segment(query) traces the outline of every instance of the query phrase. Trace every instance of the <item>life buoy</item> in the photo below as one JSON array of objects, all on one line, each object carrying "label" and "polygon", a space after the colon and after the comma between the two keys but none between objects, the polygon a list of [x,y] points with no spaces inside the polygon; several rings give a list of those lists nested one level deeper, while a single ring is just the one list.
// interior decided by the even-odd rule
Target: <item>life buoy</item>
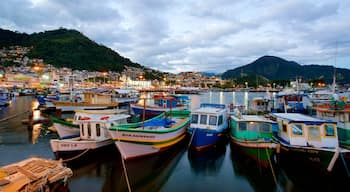
[{"label": "life buoy", "polygon": [[79,118],[79,120],[90,120],[92,118],[88,117],[83,117]]},{"label": "life buoy", "polygon": [[104,116],[99,119],[101,120],[106,120],[110,118],[109,116]]}]

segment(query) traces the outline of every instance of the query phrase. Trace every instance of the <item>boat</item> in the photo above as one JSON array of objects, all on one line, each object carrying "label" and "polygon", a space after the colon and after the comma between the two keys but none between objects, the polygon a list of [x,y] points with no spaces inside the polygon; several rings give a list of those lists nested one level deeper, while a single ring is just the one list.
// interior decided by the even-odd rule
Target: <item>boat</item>
[{"label": "boat", "polygon": [[273,112],[279,112],[298,113],[307,113],[309,112],[309,108],[311,108],[312,104],[309,98],[308,94],[304,93],[294,92],[280,92],[275,95],[274,107],[275,111]]},{"label": "boat", "polygon": [[125,124],[123,125],[113,126],[108,130],[115,143],[123,159],[127,160],[157,153],[165,150],[185,139],[186,134],[186,130],[190,124],[190,110],[183,110],[181,111],[171,111],[165,112],[159,115],[148,120],[142,121],[143,122]]},{"label": "boat", "polygon": [[78,124],[80,124],[75,121],[82,120],[93,120],[97,121],[102,117],[110,115],[120,114],[123,113],[127,113],[127,111],[126,110],[118,109],[102,109],[98,110],[75,110],[74,117],[71,119],[63,119],[53,116],[49,117],[52,122],[53,122],[53,126],[57,132],[60,139],[65,139],[78,137],[80,134],[80,132]]},{"label": "boat", "polygon": [[36,157],[32,157],[27,159],[4,166],[0,168],[0,192],[12,192],[16,191],[20,192],[31,191],[29,192],[50,191],[55,191],[58,187],[66,183],[67,179],[73,175],[73,173],[71,169],[62,165],[62,162],[53,160]]},{"label": "boat", "polygon": [[10,104],[12,99],[12,95],[10,93],[7,89],[0,88],[0,106],[6,106]]},{"label": "boat", "polygon": [[320,119],[315,117],[313,117],[298,113],[270,113],[271,117],[277,121],[278,125],[278,130],[276,135],[274,135],[274,139],[280,144],[280,157],[281,161],[288,160],[292,160],[297,164],[308,164],[311,169],[311,167],[325,173],[338,172],[333,170],[336,166],[338,170],[342,171],[346,170],[349,163],[350,155],[350,150],[339,147],[338,142],[337,128],[336,130],[337,123],[333,121]]},{"label": "boat", "polygon": [[272,105],[272,100],[266,97],[255,97],[251,100],[251,104],[248,111],[247,110],[247,114],[262,114],[270,112],[273,106]]},{"label": "boat", "polygon": [[114,89],[112,92],[113,97],[115,100],[119,105],[120,106],[126,106],[132,103],[137,103],[140,98],[139,96],[139,92],[137,90],[129,89]]},{"label": "boat", "polygon": [[337,130],[338,138],[340,146],[346,148],[350,149],[350,104],[348,103],[347,102],[347,98],[344,97],[336,100],[332,99],[330,102],[316,105],[314,105],[312,109],[316,111],[316,115],[317,117],[322,119],[331,120],[337,122]]},{"label": "boat", "polygon": [[218,104],[202,103],[199,108],[192,111],[191,116],[191,122],[190,127],[187,131],[192,135],[191,137],[190,144],[193,148],[197,150],[201,150],[207,148],[216,144],[222,136],[224,136],[228,128],[228,111],[225,104]]},{"label": "boat", "polygon": [[127,119],[131,115],[121,114],[106,115],[102,116],[99,114],[89,115],[91,116],[87,117],[78,116],[75,122],[79,127],[79,135],[78,137],[63,139],[51,139],[50,142],[51,148],[55,155],[57,160],[61,158],[67,161],[74,160],[80,157],[86,153],[90,153],[90,154],[99,152],[103,150],[108,150],[108,148],[114,147],[113,145],[114,143],[110,136],[108,132],[108,128],[115,125],[127,123]]},{"label": "boat", "polygon": [[153,104],[146,104],[146,99],[143,99],[143,103],[132,104],[130,105],[132,113],[132,114],[139,115],[144,115],[148,117],[153,117],[158,115],[166,111],[169,111],[184,110],[188,109],[189,100],[190,100],[188,96],[184,95],[175,95],[173,94],[169,95],[165,95],[162,94],[158,95],[154,95],[152,99],[153,100]]},{"label": "boat", "polygon": [[81,101],[76,100],[78,99],[74,99],[74,101],[60,101],[52,100],[52,102],[57,110],[64,112],[77,110],[92,109],[102,109],[113,108],[118,107],[118,103],[113,99],[112,94],[110,94],[100,93],[87,91],[82,93],[84,95],[82,96],[83,100]]},{"label": "boat", "polygon": [[275,157],[274,156],[276,152],[277,144],[273,139],[273,131],[276,131],[278,126],[277,123],[262,115],[245,115],[237,114],[230,116],[230,127],[231,125],[230,136],[231,143],[232,148],[236,148],[243,152],[248,156],[257,161],[264,167],[269,167],[272,162],[274,162]]}]

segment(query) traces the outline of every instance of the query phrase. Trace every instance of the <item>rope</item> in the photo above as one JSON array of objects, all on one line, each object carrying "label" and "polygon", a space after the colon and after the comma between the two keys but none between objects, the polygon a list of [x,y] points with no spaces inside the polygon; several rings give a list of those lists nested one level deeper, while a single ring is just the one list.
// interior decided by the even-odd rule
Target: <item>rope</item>
[{"label": "rope", "polygon": [[80,157],[86,153],[91,149],[89,148],[87,149],[81,153],[76,156],[74,156],[74,157],[62,160],[62,162],[66,162],[74,160]]},{"label": "rope", "polygon": [[[128,176],[126,167],[124,159],[122,155],[122,152],[121,151],[124,151],[121,149],[121,145],[120,147],[120,152],[122,164],[125,177],[127,183],[128,191],[130,192],[132,191],[131,188]],[[118,137],[118,142],[120,142],[120,137]],[[119,129],[115,130],[117,131],[118,134]]]},{"label": "rope", "polygon": [[192,142],[194,136],[197,129],[198,128],[194,128],[194,130],[191,137],[190,141],[187,148],[189,148]]},{"label": "rope", "polygon": [[268,149],[266,148],[265,147],[266,151],[266,154],[268,158],[269,163],[271,170],[274,180],[275,183],[277,188],[278,188],[277,178],[276,177],[272,164],[270,157],[268,153]]}]

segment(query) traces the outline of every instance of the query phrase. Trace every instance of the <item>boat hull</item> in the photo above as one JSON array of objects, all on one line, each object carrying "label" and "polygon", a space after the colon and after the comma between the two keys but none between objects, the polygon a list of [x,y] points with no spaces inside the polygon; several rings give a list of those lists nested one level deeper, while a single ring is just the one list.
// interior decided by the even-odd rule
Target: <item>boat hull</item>
[{"label": "boat hull", "polygon": [[59,139],[65,139],[77,137],[80,135],[80,131],[78,126],[72,125],[68,125],[60,123],[54,122],[53,125],[56,129],[59,137],[61,138]]},{"label": "boat hull", "polygon": [[275,158],[276,152],[277,147],[278,149],[278,144],[271,142],[257,141],[241,140],[231,136],[231,147],[240,150],[252,159],[258,162],[263,166],[267,168],[268,167],[273,163],[276,163],[276,156]]},{"label": "boat hull", "polygon": [[89,157],[93,155],[90,154],[94,154],[111,149],[111,148],[115,148],[113,144],[114,144],[113,140],[109,139],[100,141],[80,140],[80,138],[74,138],[70,139],[62,139],[64,140],[54,139],[50,140],[50,142],[51,148],[55,155],[56,159],[62,159],[66,161],[82,160],[81,156],[82,157],[89,156]]},{"label": "boat hull", "polygon": [[191,139],[190,143],[193,148],[197,150],[202,150],[208,148],[217,144],[220,139],[225,135],[223,134],[225,133],[214,130],[207,129],[193,128],[189,128],[188,131],[191,135],[192,139]]},{"label": "boat hull", "polygon": [[300,163],[305,166],[322,173],[333,173],[337,174],[341,172],[344,173],[346,170],[350,162],[350,150],[342,148],[338,148],[339,151],[337,153],[337,149],[318,148],[316,149],[311,147],[293,146],[281,143],[280,147],[280,151],[279,158],[281,163],[286,162],[292,161]]}]

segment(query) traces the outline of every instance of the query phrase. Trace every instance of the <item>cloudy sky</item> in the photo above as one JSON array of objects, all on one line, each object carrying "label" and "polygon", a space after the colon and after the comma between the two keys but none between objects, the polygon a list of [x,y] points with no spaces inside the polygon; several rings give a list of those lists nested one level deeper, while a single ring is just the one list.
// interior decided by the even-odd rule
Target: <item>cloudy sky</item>
[{"label": "cloudy sky", "polygon": [[251,62],[264,55],[272,55],[295,61],[301,64],[313,64],[332,65],[343,68],[350,68],[350,1],[320,0],[286,0],[282,1],[268,0],[253,0],[245,1],[223,0],[208,0],[204,1],[194,0],[105,0],[101,1],[93,0],[1,0],[0,27],[21,32],[30,33],[56,29],[60,27],[78,30],[96,42],[107,46],[133,61],[155,69],[177,73],[183,71],[196,71],[223,72]]}]

